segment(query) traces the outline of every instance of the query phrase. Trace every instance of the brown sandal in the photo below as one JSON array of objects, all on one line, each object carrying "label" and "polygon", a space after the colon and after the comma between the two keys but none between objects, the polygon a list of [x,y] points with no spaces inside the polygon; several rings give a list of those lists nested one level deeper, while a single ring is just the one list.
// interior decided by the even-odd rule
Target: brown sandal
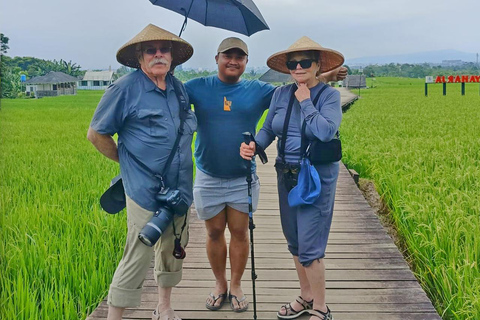
[{"label": "brown sandal", "polygon": [[313,299],[310,301],[305,301],[301,296],[297,296],[296,300],[303,308],[300,310],[296,310],[292,308],[291,303],[288,303],[282,306],[280,310],[283,308],[285,309],[285,313],[281,315],[280,311],[276,314],[279,319],[294,319],[299,317],[306,312],[307,312],[312,309],[313,305]]},{"label": "brown sandal", "polygon": [[322,320],[333,320],[333,315],[332,317],[331,310],[327,307],[327,312],[323,312],[317,309],[313,309],[308,311],[311,316],[313,316],[317,317]]}]

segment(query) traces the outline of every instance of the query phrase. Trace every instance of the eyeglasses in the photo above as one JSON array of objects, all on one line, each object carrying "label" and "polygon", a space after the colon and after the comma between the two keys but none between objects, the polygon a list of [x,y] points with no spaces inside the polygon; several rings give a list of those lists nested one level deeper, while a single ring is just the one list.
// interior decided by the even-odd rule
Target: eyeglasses
[{"label": "eyeglasses", "polygon": [[144,49],[145,54],[154,55],[159,51],[163,54],[165,54],[171,52],[171,47],[163,47],[159,48],[152,47]]},{"label": "eyeglasses", "polygon": [[289,70],[295,70],[296,68],[299,63],[302,69],[306,69],[310,68],[313,62],[317,62],[315,60],[311,59],[303,59],[305,60],[298,61],[294,61],[294,60],[286,62],[286,65]]}]

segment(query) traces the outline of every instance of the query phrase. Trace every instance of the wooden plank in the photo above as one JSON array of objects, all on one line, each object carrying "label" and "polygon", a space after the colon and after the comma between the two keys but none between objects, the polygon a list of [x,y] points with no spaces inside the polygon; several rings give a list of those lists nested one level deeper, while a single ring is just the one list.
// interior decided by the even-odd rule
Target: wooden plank
[{"label": "wooden plank", "polygon": [[[404,259],[380,223],[372,208],[368,204],[345,167],[341,165],[337,187],[333,220],[325,258],[326,274],[327,301],[336,320],[368,320],[372,319],[393,320],[436,320],[440,319],[428,298],[416,280]],[[267,150],[270,161],[267,165],[259,165],[257,169],[261,184],[259,208],[254,215],[255,231],[255,258],[257,278],[256,283],[258,320],[276,319],[276,313],[282,304],[289,302],[299,294],[299,286],[294,265],[281,229],[278,205],[277,182],[275,170],[273,166],[276,151],[273,145]],[[172,305],[183,319],[253,319],[253,305],[246,313],[233,313],[227,303],[220,311],[212,312],[205,308],[205,298],[216,283],[206,255],[205,245],[206,233],[204,223],[196,218],[196,212],[194,207],[191,211],[189,244],[186,249],[187,255],[184,264],[183,280],[172,292]],[[153,262],[145,280],[140,308],[126,309],[124,319],[151,319],[152,311],[158,302],[157,286],[153,278]],[[250,264],[250,258],[243,278],[242,287],[252,302],[252,288]],[[104,299],[88,319],[97,320],[106,318],[108,308]],[[229,262],[227,258],[227,278],[230,278]],[[306,320],[310,318],[306,315],[297,319]],[[227,228],[226,237],[229,242],[230,236]]]}]

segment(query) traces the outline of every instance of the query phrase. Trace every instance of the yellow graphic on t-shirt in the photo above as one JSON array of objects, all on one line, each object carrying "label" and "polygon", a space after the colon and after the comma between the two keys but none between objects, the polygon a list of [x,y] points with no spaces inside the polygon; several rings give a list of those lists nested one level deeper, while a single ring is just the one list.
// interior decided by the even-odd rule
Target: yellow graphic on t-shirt
[{"label": "yellow graphic on t-shirt", "polygon": [[225,96],[224,98],[224,111],[231,111],[231,107],[232,101],[228,101]]}]

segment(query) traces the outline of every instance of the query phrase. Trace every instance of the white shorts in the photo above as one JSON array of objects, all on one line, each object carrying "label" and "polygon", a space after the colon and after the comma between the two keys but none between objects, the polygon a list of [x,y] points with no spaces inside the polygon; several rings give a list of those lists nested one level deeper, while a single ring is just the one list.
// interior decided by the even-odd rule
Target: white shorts
[{"label": "white shorts", "polygon": [[[208,220],[214,217],[219,213],[227,206],[228,206],[238,211],[243,212],[248,214],[249,210],[248,205],[248,193],[246,177],[227,179],[213,177],[201,171],[197,167],[194,187],[193,192],[195,207],[197,211],[198,218],[202,220]],[[260,184],[257,174],[252,174],[252,212],[256,211],[258,204]]]}]

